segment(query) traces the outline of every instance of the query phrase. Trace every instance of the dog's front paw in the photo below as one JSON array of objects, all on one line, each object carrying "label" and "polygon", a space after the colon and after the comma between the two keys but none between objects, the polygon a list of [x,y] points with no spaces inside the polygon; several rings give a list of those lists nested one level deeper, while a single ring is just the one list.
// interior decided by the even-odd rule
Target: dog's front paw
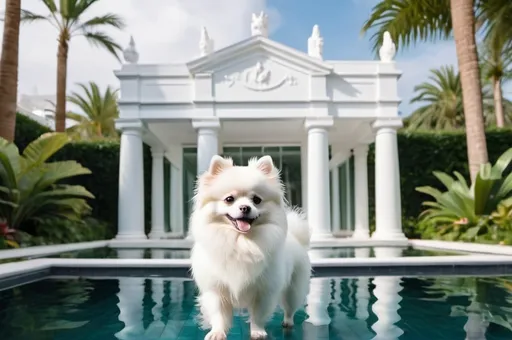
[{"label": "dog's front paw", "polygon": [[204,340],[226,340],[227,338],[225,332],[219,331],[215,331],[211,330],[205,337]]},{"label": "dog's front paw", "polygon": [[267,334],[265,330],[252,330],[251,333],[251,337],[250,335],[251,340],[254,340],[267,339]]},{"label": "dog's front paw", "polygon": [[289,318],[291,319],[285,318],[283,322],[282,323],[282,327],[285,328],[293,328],[294,324],[293,319]]}]

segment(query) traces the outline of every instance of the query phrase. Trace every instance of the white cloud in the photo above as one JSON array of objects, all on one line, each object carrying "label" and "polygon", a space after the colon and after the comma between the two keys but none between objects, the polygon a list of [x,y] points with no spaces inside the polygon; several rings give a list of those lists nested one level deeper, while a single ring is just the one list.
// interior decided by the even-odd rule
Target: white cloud
[{"label": "white cloud", "polygon": [[[201,26],[206,26],[210,35],[215,41],[216,49],[236,42],[250,35],[250,14],[265,9],[266,0],[103,0],[92,6],[88,14],[92,16],[109,12],[118,14],[125,19],[127,26],[123,32],[110,30],[111,34],[123,47],[127,45],[131,33],[133,35],[140,55],[140,63],[165,63],[189,60],[197,56]],[[20,38],[19,93],[31,94],[36,86],[40,94],[54,94],[56,86],[56,73],[57,33],[54,27],[45,22],[22,24]],[[102,87],[108,84],[118,87],[118,81],[112,71],[120,68],[119,62],[102,49],[90,46],[84,38],[77,36],[71,41],[68,65],[68,91],[73,89],[76,82],[96,81]],[[21,3],[24,9],[44,14],[47,10],[40,0],[25,0]],[[267,9],[272,30],[279,24],[279,13],[274,9]],[[0,0],[0,8],[5,8],[5,0]],[[0,41],[4,25],[0,25]]]}]

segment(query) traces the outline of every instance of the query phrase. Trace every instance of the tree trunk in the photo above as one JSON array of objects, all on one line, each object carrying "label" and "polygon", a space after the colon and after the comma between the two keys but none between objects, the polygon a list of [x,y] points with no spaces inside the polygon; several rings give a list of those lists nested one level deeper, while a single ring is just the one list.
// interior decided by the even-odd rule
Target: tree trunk
[{"label": "tree trunk", "polygon": [[474,4],[474,0],[451,0],[451,10],[452,22],[462,89],[466,131],[468,162],[472,182],[475,179],[481,164],[488,163],[488,159],[483,114],[483,109],[479,67],[475,36],[475,25]]},{"label": "tree trunk", "polygon": [[68,51],[69,47],[68,43],[69,41],[66,33],[62,31],[59,37],[59,42],[57,60],[57,91],[56,98],[55,127],[56,132],[65,132],[66,126],[66,97],[67,67]]},{"label": "tree trunk", "polygon": [[10,141],[14,141],[16,119],[17,103],[18,71],[19,41],[21,4],[19,0],[6,0],[3,39],[0,66],[0,136]]},{"label": "tree trunk", "polygon": [[496,120],[496,124],[498,128],[503,128],[505,124],[504,114],[503,101],[503,97],[502,92],[501,83],[500,79],[496,78],[493,78],[493,89],[494,103]]}]

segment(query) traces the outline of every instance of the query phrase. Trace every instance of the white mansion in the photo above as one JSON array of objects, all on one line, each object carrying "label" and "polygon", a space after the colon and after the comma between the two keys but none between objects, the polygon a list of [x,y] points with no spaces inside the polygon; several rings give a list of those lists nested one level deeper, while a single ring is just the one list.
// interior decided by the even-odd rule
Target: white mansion
[{"label": "white mansion", "polygon": [[[117,126],[122,131],[120,159],[119,192],[119,226],[118,239],[145,239],[144,220],[151,217],[152,228],[149,238],[160,238],[186,235],[187,223],[196,175],[206,169],[213,154],[231,155],[237,164],[244,164],[251,157],[270,154],[282,172],[289,202],[305,208],[315,239],[320,240],[345,233],[356,238],[369,238],[368,194],[375,195],[376,207],[376,230],[371,237],[381,240],[402,240],[400,188],[396,130],[403,125],[398,110],[397,81],[401,74],[394,61],[395,46],[386,32],[380,51],[380,61],[323,60],[323,39],[316,24],[307,42],[307,54],[268,39],[267,16],[263,13],[252,16],[251,37],[216,51],[213,41],[204,28],[198,44],[200,57],[187,63],[150,65],[138,64],[138,55],[133,38],[124,54],[126,62],[116,74],[121,83],[120,114]],[[152,148],[152,216],[144,216],[143,142]],[[367,153],[369,144],[375,142],[375,165],[375,193],[368,193]]]}]

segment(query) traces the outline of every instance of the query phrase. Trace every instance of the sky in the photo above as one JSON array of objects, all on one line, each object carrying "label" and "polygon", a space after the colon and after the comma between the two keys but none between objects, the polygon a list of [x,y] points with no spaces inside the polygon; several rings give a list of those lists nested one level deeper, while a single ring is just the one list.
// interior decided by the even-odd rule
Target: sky
[{"label": "sky", "polygon": [[[270,38],[302,51],[307,52],[307,40],[314,24],[318,24],[324,40],[324,59],[357,60],[369,60],[374,59],[370,44],[370,35],[362,36],[360,30],[377,0],[169,0],[101,0],[90,8],[90,16],[112,12],[125,18],[126,27],[123,31],[109,30],[110,34],[123,46],[128,45],[130,34],[134,37],[140,56],[139,63],[163,63],[188,61],[198,56],[198,44],[201,26],[207,27],[209,34],[215,41],[215,50],[235,43],[250,36],[250,14],[264,9],[269,16]],[[57,36],[56,29],[46,22],[22,24],[20,39],[19,94],[33,94],[50,95],[55,93],[56,83],[56,68]],[[397,63],[403,74],[399,82],[399,96],[403,99],[399,110],[407,116],[416,106],[409,104],[415,85],[426,80],[431,69],[450,64],[456,65],[455,47],[453,41],[443,41],[435,43],[420,43],[405,50],[400,50],[396,57]],[[104,88],[109,85],[117,89],[119,82],[112,72],[122,65],[104,50],[91,46],[83,37],[77,36],[71,41],[68,68],[68,93],[77,89],[75,84],[94,81]],[[44,14],[47,10],[39,0],[23,0],[22,5],[24,9]],[[506,94],[512,94],[512,85],[505,88]],[[5,0],[0,0],[0,8],[5,8]]]}]

